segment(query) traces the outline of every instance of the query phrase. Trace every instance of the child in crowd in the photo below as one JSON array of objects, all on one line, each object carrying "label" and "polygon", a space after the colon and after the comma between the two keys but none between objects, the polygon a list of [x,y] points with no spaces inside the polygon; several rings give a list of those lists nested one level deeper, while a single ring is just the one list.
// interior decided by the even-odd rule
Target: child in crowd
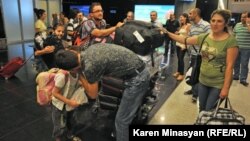
[{"label": "child in crowd", "polygon": [[79,77],[80,77],[78,73],[77,72],[78,67],[77,67],[70,70],[69,69],[69,73],[62,73],[63,70],[59,70],[55,77],[55,87],[52,92],[53,97],[52,98],[52,120],[54,125],[53,134],[54,138],[55,137],[56,141],[64,141],[68,140],[77,141],[81,141],[81,139],[80,138],[75,136],[72,129],[73,129],[73,119],[74,109],[80,105],[81,104],[89,102],[84,92],[84,88],[82,87],[81,86]]},{"label": "child in crowd", "polygon": [[35,56],[41,56],[42,58],[42,59],[49,69],[56,67],[55,65],[54,56],[54,55],[58,50],[65,49],[62,42],[62,38],[64,34],[64,25],[63,25],[59,23],[53,27],[53,33],[47,37],[43,40],[37,36],[35,38],[35,42],[39,42],[36,45],[35,52]]}]

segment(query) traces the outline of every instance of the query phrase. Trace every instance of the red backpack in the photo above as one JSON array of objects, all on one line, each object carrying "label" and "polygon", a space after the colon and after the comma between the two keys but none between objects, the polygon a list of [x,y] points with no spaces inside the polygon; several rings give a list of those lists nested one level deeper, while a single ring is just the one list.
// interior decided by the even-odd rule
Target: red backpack
[{"label": "red backpack", "polygon": [[55,82],[54,79],[56,74],[59,73],[63,73],[65,76],[65,80],[67,80],[66,77],[68,76],[68,72],[67,71],[56,68],[53,68],[48,71],[43,72],[39,73],[37,77],[36,76],[37,89],[37,103],[42,106],[50,105],[52,98],[52,91],[55,86]]}]

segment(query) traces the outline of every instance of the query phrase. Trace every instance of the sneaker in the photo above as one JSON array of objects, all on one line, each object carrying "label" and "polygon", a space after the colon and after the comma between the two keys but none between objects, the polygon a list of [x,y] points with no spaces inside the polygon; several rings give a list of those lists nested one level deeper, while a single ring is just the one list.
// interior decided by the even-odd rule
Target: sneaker
[{"label": "sneaker", "polygon": [[192,90],[187,90],[189,91],[185,91],[184,94],[185,95],[192,95]]},{"label": "sneaker", "polygon": [[245,81],[241,81],[240,83],[244,86],[246,86],[246,88],[249,84],[249,83]]},{"label": "sneaker", "polygon": [[115,131],[112,131],[111,133],[111,137],[114,138],[116,138],[116,134]]},{"label": "sneaker", "polygon": [[74,135],[72,135],[68,137],[69,140],[74,141],[82,141],[80,138]]},{"label": "sneaker", "polygon": [[196,103],[197,101],[197,97],[194,97],[193,95],[192,99],[192,103]]}]

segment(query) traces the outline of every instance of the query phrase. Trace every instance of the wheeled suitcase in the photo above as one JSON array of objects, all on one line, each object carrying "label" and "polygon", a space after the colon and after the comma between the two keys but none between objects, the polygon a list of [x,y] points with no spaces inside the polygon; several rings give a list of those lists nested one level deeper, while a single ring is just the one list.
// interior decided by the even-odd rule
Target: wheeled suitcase
[{"label": "wheeled suitcase", "polygon": [[12,59],[0,69],[0,76],[4,77],[7,80],[14,75],[15,75],[16,72],[24,65],[25,65],[26,62],[31,59],[31,57],[35,54],[33,54],[26,60],[24,60],[24,59],[20,57],[16,57]]}]

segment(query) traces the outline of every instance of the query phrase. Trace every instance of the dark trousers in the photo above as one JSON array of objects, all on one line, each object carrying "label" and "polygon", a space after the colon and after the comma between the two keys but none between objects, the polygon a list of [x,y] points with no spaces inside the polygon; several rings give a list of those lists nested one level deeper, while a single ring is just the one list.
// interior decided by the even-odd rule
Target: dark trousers
[{"label": "dark trousers", "polygon": [[169,43],[170,45],[171,54],[174,54],[175,50],[175,41],[168,37],[166,38],[165,39],[165,51],[164,55],[167,56],[169,48]]},{"label": "dark trousers", "polygon": [[62,111],[58,109],[53,105],[52,106],[52,119],[54,127],[53,132],[53,137],[60,138],[63,140],[65,140],[66,136],[71,133],[75,131],[71,130],[73,129],[73,118],[74,110],[72,111],[67,111],[66,112],[65,107]]},{"label": "dark trousers", "polygon": [[177,46],[176,45],[176,49],[178,61],[178,67],[177,72],[181,73],[180,74],[180,75],[184,75],[184,58],[186,51],[186,49],[184,49],[184,50]]},{"label": "dark trousers", "polygon": [[[193,85],[192,86],[192,91],[193,97],[198,97],[198,83]],[[190,66],[193,66],[196,60],[196,59],[195,55],[191,55]]]}]

